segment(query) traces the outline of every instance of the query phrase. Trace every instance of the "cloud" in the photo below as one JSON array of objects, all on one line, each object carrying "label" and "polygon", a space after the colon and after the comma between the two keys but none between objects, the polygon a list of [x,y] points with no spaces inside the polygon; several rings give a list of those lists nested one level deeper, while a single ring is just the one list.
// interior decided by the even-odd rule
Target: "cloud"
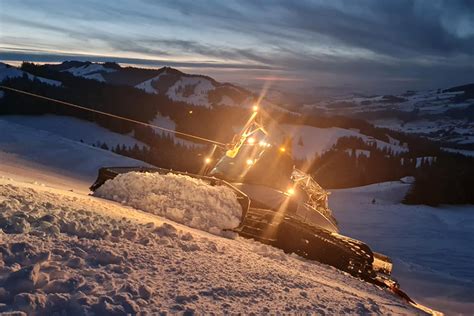
[{"label": "cloud", "polygon": [[0,60],[11,61],[27,61],[44,63],[53,62],[59,62],[67,60],[106,62],[113,62],[125,64],[130,64],[157,67],[171,66],[172,67],[206,68],[227,69],[260,70],[271,70],[272,68],[256,65],[229,63],[199,62],[194,62],[176,61],[161,59],[146,59],[99,55],[79,54],[69,53],[71,54],[49,52],[45,51],[41,52],[37,50],[20,50],[8,51],[4,50],[0,52]]},{"label": "cloud", "polygon": [[[94,0],[71,2],[46,0],[32,10],[33,2],[24,0],[5,3],[6,8],[0,15],[5,31],[1,36],[4,46],[2,56],[12,56],[11,48],[39,48],[33,57],[47,59],[61,58],[61,54],[53,53],[60,49],[78,57],[90,56],[97,60],[102,54],[116,61],[138,63],[145,65],[165,64],[170,66],[244,69],[280,72],[292,76],[323,80],[330,77],[335,81],[371,82],[402,82],[396,78],[411,78],[421,84],[434,85],[450,81],[474,80],[468,73],[474,71],[474,2],[457,0],[406,0],[390,1],[368,0],[351,1],[335,0],[331,1],[313,0],[288,1],[284,0],[260,1],[247,0],[231,1],[186,1],[182,0],[156,1],[149,0],[131,1],[118,0],[113,2]],[[23,52],[16,56],[26,58],[28,53]],[[256,76],[269,76],[264,73]]]}]

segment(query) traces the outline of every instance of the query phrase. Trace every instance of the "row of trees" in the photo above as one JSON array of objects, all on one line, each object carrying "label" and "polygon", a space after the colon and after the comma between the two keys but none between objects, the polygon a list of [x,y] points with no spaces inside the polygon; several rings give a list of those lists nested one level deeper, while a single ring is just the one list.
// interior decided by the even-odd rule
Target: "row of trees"
[{"label": "row of trees", "polygon": [[416,158],[402,157],[402,155],[392,152],[390,148],[379,149],[376,144],[367,144],[362,139],[355,137],[343,137],[338,139],[337,143],[329,150],[320,155],[315,157],[310,166],[309,171],[322,186],[326,188],[343,188],[366,185],[379,182],[399,180],[402,177],[413,174],[416,168]]},{"label": "row of trees", "polygon": [[404,202],[408,204],[425,204],[435,206],[442,204],[474,204],[474,157],[466,157],[461,155],[451,154],[443,154],[438,156],[436,160],[430,164],[425,164],[418,168],[414,174],[416,181],[406,196]]}]

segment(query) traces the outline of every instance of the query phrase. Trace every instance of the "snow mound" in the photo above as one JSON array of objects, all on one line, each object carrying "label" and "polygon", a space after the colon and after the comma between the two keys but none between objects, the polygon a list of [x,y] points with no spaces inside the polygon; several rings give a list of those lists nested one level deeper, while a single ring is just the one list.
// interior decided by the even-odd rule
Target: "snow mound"
[{"label": "snow mound", "polygon": [[211,186],[200,180],[182,175],[171,174],[163,175],[156,173],[145,173],[132,172],[122,174],[102,185],[93,195],[113,200],[147,212],[163,216],[174,221],[215,234],[222,234],[223,229],[235,228],[239,225],[242,211],[235,194],[230,188],[223,186]]},{"label": "snow mound", "polygon": [[135,145],[148,147],[146,144],[137,140],[131,136],[113,132],[95,123],[68,116],[50,115],[33,116],[27,115],[4,115],[1,119],[6,121],[44,131],[69,139],[85,143],[91,145],[95,145],[104,143],[110,148],[114,148],[118,145],[120,146],[124,145],[131,148]]}]

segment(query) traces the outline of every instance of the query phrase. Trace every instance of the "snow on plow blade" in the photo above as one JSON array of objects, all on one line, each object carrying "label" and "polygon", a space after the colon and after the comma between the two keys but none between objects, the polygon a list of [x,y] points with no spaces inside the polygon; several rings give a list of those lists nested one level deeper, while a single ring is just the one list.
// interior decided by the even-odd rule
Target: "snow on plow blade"
[{"label": "snow on plow blade", "polygon": [[373,264],[373,268],[375,271],[383,273],[387,275],[390,275],[392,271],[393,267],[393,263],[391,259],[387,256],[376,252],[373,252],[374,259]]},{"label": "snow on plow blade", "polygon": [[220,185],[225,186],[233,190],[242,209],[241,223],[246,216],[250,205],[250,200],[246,194],[231,184],[223,180],[212,177],[198,175],[161,168],[155,167],[104,167],[99,169],[98,176],[95,182],[90,187],[90,191],[96,191],[100,187],[108,180],[114,179],[117,175],[131,172],[154,173],[158,173],[164,175],[171,173],[188,176],[194,178],[199,179],[212,186],[216,186]]}]

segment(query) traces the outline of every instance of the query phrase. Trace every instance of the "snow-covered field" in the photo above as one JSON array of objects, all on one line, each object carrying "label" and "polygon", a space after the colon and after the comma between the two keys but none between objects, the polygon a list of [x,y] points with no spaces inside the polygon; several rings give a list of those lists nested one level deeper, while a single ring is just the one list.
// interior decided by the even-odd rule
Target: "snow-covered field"
[{"label": "snow-covered field", "polygon": [[[174,143],[179,144],[183,146],[190,147],[202,147],[203,145],[198,143],[192,142],[192,141],[180,138],[176,134],[158,129],[154,129],[155,133],[161,135],[169,137],[173,139]],[[154,119],[150,123],[154,125],[175,131],[176,129],[176,123],[170,118],[166,116],[162,116],[159,112]]]},{"label": "snow-covered field", "polygon": [[31,74],[25,72],[19,69],[0,62],[0,82],[1,82],[7,79],[17,78],[25,76],[30,80],[38,80],[43,83],[55,86],[61,86],[62,84],[61,82],[54,80],[47,79],[42,77],[35,76]]},{"label": "snow-covered field", "polygon": [[441,149],[444,151],[461,154],[462,155],[469,157],[474,157],[474,150],[465,150],[452,148],[442,147]]},{"label": "snow-covered field", "polygon": [[436,208],[425,206],[404,205],[400,202],[411,185],[398,182],[390,182],[349,189],[334,190],[329,199],[329,204],[340,224],[342,233],[367,242],[374,250],[390,256],[394,261],[394,275],[400,282],[403,288],[414,298],[424,304],[450,314],[462,313],[468,315],[474,312],[474,206],[444,206]]},{"label": "snow-covered field", "polygon": [[[71,314],[122,315],[140,312],[152,313],[193,311],[199,313],[271,313],[358,314],[417,314],[421,313],[387,291],[361,281],[331,267],[287,255],[276,249],[241,238],[231,239],[188,227],[161,216],[88,195],[87,187],[92,181],[98,167],[105,165],[130,165],[137,162],[127,158],[46,132],[1,120],[3,132],[0,137],[0,311],[22,311],[30,315]],[[215,208],[201,208],[202,218],[215,218]],[[174,196],[182,194],[182,185],[168,188],[175,191]],[[193,211],[182,204],[183,212]],[[216,209],[225,205],[215,202]],[[194,194],[205,194],[197,189]]]},{"label": "snow-covered field", "polygon": [[[209,80],[205,78],[197,77],[181,77],[173,86],[169,88],[167,92],[167,96],[171,99],[176,101],[180,101],[195,105],[200,106],[210,107],[210,103],[208,99],[208,92],[215,89],[214,84]],[[191,91],[186,91],[186,89],[190,89]]]},{"label": "snow-covered field", "polygon": [[344,137],[356,137],[360,138],[367,143],[374,141],[379,149],[383,149],[387,148],[391,150],[395,153],[399,153],[408,151],[408,148],[374,139],[357,131],[335,127],[327,128],[320,128],[304,125],[297,125],[285,124],[280,127],[293,138],[293,144],[292,153],[295,158],[300,159],[313,159],[316,155],[320,155],[336,144],[339,138]]},{"label": "snow-covered field", "polygon": [[73,75],[78,77],[82,77],[88,79],[97,80],[95,81],[105,82],[105,80],[102,74],[103,73],[107,73],[114,72],[117,70],[105,67],[100,64],[92,63],[83,66],[77,67],[73,67],[65,70]]},{"label": "snow-covered field", "polygon": [[9,122],[0,118],[0,163],[0,167],[3,173],[7,173],[11,176],[27,179],[33,178],[37,181],[56,185],[65,188],[79,190],[87,190],[87,184],[91,184],[97,175],[98,168],[105,166],[115,166],[119,165],[134,166],[146,165],[145,163],[129,158],[117,155],[111,152],[69,139],[50,132]]},{"label": "snow-covered field", "polygon": [[81,141],[90,145],[94,145],[106,143],[109,148],[124,145],[128,147],[132,147],[136,144],[140,147],[148,147],[147,145],[137,140],[131,136],[113,132],[92,122],[87,121],[68,116],[49,115],[33,116],[29,116],[23,115],[19,116],[15,115],[10,115],[6,116],[1,116],[0,120],[10,122],[48,132],[76,141]]},{"label": "snow-covered field", "polygon": [[[355,116],[368,120],[376,126],[402,132],[424,136],[434,140],[447,141],[458,144],[472,144],[474,140],[474,123],[469,118],[469,110],[474,104],[474,98],[462,98],[464,91],[451,92],[440,90],[427,90],[425,91],[412,91],[397,95],[362,96],[354,95],[340,97],[304,106],[308,109],[316,109],[332,115]],[[458,111],[457,115],[448,114],[453,111]],[[465,117],[459,114],[465,111]],[[411,115],[400,115],[403,113]]]},{"label": "snow-covered field", "polygon": [[351,96],[339,98],[333,100],[325,101],[310,105],[306,105],[307,108],[313,108],[327,111],[328,113],[339,114],[350,112],[367,112],[383,110],[395,110],[407,112],[417,110],[425,114],[439,114],[454,108],[465,108],[473,104],[474,100],[469,98],[466,102],[454,102],[455,97],[463,94],[463,91],[452,92],[437,90],[427,90],[425,91],[415,91],[398,95],[383,95],[362,97],[360,96]]}]

